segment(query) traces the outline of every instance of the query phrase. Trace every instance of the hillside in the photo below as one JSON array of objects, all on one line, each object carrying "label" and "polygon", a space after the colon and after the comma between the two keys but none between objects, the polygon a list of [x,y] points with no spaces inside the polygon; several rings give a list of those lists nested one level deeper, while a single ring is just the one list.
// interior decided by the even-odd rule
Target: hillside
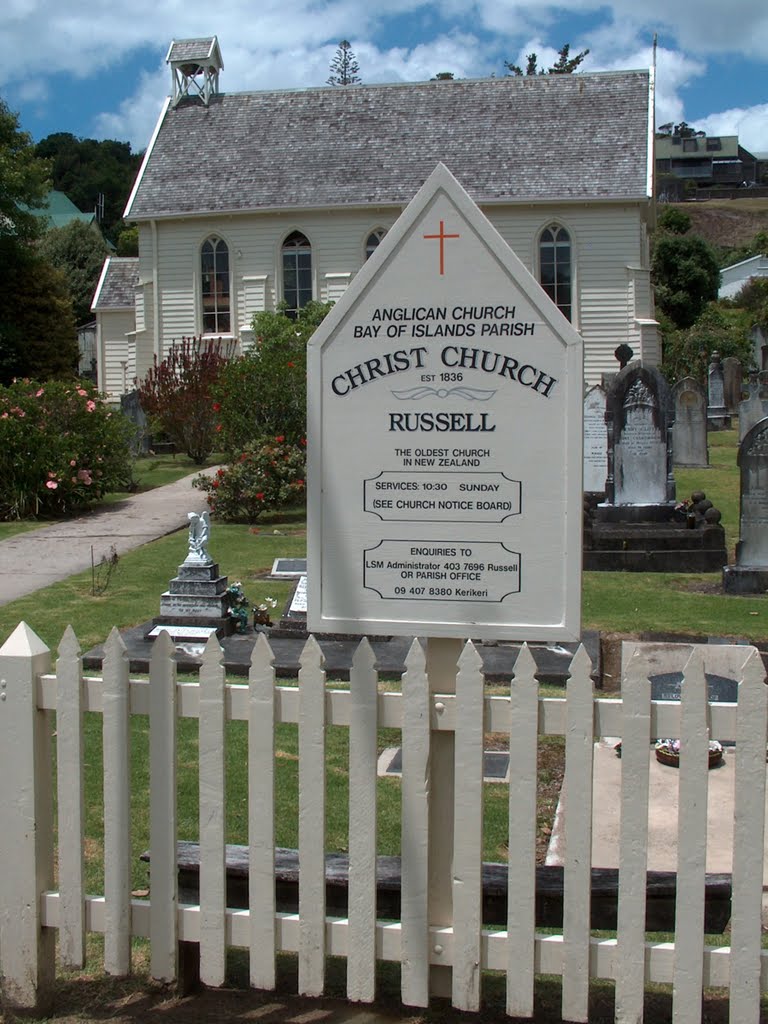
[{"label": "hillside", "polygon": [[[683,210],[691,217],[691,231],[716,246],[725,247],[742,245],[750,242],[758,231],[768,231],[768,198],[746,198],[735,200],[710,200],[703,202],[678,204],[678,208]],[[665,207],[659,206],[659,212]]]}]

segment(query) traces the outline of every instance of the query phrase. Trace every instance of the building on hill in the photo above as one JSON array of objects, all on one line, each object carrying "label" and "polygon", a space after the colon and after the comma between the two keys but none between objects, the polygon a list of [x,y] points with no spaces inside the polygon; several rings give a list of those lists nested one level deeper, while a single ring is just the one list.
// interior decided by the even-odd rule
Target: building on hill
[{"label": "building on hill", "polygon": [[768,277],[768,255],[756,255],[722,269],[718,294],[718,299],[729,298],[734,298],[749,280],[753,278],[763,278]]},{"label": "building on hill", "polygon": [[95,212],[86,213],[81,211],[63,192],[56,190],[51,190],[48,194],[44,205],[38,208],[30,209],[31,213],[45,221],[47,228],[58,228],[66,226],[74,221],[81,221],[89,225],[93,225],[98,229]]},{"label": "building on hill", "polygon": [[[310,299],[336,300],[439,161],[447,166],[585,339],[585,377],[592,382],[616,368],[614,349],[627,342],[637,357],[655,365],[661,356],[649,274],[648,229],[653,225],[653,83],[649,71],[541,76],[221,94],[218,89],[221,55],[214,39],[174,41],[168,53],[174,92],[165,103],[124,214],[140,227],[135,323],[128,337],[129,362],[139,376],[177,340],[190,335],[235,338],[244,350],[253,342],[250,324],[254,313],[285,303],[294,310]],[[106,338],[98,383],[105,391],[119,393],[124,385]]]},{"label": "building on hill", "polygon": [[674,134],[656,136],[656,170],[660,191],[670,200],[681,198],[687,182],[692,182],[696,188],[726,187],[731,188],[757,184],[758,179],[758,159],[751,153],[739,144],[738,136],[707,136],[702,133],[693,133],[689,135]]},{"label": "building on hill", "polygon": [[95,317],[95,349],[99,388],[117,397],[133,390],[133,381],[137,374],[135,332],[136,323],[140,316],[140,304],[143,297],[143,290],[138,288],[139,274],[139,258],[109,256],[105,261],[91,307]]}]

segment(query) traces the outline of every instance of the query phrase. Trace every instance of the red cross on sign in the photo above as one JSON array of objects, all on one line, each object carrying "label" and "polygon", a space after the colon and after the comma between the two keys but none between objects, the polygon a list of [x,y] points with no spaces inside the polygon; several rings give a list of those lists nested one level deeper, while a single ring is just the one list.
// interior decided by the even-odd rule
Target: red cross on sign
[{"label": "red cross on sign", "polygon": [[439,239],[440,244],[439,249],[439,272],[441,276],[444,275],[444,267],[445,263],[444,256],[444,245],[445,239],[452,239],[462,237],[458,234],[449,234],[445,233],[444,222],[441,218],[440,223],[440,229],[438,234],[425,234],[423,239]]}]

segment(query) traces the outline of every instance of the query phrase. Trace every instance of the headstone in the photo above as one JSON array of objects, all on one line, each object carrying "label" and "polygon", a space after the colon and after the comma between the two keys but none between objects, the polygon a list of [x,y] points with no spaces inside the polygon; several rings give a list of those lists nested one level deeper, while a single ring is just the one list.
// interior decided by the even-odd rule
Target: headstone
[{"label": "headstone", "polygon": [[735,703],[737,699],[737,685],[743,666],[756,649],[749,645],[732,643],[702,644],[691,644],[664,642],[623,641],[622,645],[621,674],[623,680],[629,664],[636,652],[642,656],[651,684],[651,695],[653,700],[679,700],[685,665],[694,651],[700,651],[703,657],[710,701]]},{"label": "headstone", "polygon": [[725,590],[730,593],[762,593],[768,590],[768,419],[763,419],[751,428],[740,445],[738,455],[738,464],[740,468],[740,539],[736,546],[736,565],[723,568],[723,579]]},{"label": "headstone", "polygon": [[707,412],[708,426],[710,430],[728,429],[730,425],[730,419],[725,404],[724,373],[719,353],[716,351],[712,353],[708,371],[708,408]]},{"label": "headstone", "polygon": [[743,369],[740,359],[734,356],[728,356],[722,362],[724,378],[724,402],[729,415],[734,415],[738,413],[743,383]]},{"label": "headstone", "polygon": [[271,576],[276,579],[297,579],[303,575],[305,576],[307,571],[307,560],[304,558],[294,558],[280,557],[274,559],[271,572]]},{"label": "headstone", "polygon": [[608,428],[608,474],[606,484],[606,503],[610,505],[661,505],[674,502],[675,486],[672,470],[672,445],[671,432],[674,419],[674,407],[668,383],[656,368],[633,362],[617,375],[607,396],[606,417]]},{"label": "headstone", "polygon": [[749,337],[753,347],[753,352],[754,364],[758,367],[760,371],[768,371],[768,333],[759,325],[754,325],[750,332]]},{"label": "headstone", "polygon": [[761,420],[768,415],[768,401],[762,397],[762,388],[760,376],[756,371],[749,375],[746,398],[739,403],[739,428],[740,442],[744,440],[748,432]]},{"label": "headstone", "polygon": [[582,539],[583,340],[448,170],[442,164],[436,168],[309,341],[308,351],[309,487],[308,627],[315,633],[348,632],[506,640],[567,640],[579,637]]},{"label": "headstone", "polygon": [[707,400],[703,388],[694,378],[686,377],[676,383],[673,389],[673,395],[675,407],[675,419],[672,432],[674,465],[687,467],[708,466],[707,425]]},{"label": "headstone", "polygon": [[604,389],[599,385],[591,388],[587,393],[584,400],[584,470],[583,489],[585,493],[595,493],[604,494],[607,474],[607,431],[605,419],[606,397]]},{"label": "headstone", "polygon": [[[231,632],[236,623],[229,613],[228,578],[219,574],[219,565],[213,561],[208,551],[210,535],[210,517],[208,511],[200,513],[188,513],[188,551],[184,563],[178,567],[178,574],[170,581],[169,588],[160,598],[160,615],[153,620],[154,628],[146,634],[146,639],[154,639],[160,629],[166,629],[175,640],[187,641],[207,636],[208,630],[200,627],[210,627],[221,635]],[[196,631],[190,634],[190,626]]]},{"label": "headstone", "polygon": [[120,400],[121,410],[131,421],[134,427],[134,432],[130,440],[131,450],[134,455],[148,452],[150,447],[150,437],[146,415],[140,404],[138,391],[134,390],[121,396]]}]

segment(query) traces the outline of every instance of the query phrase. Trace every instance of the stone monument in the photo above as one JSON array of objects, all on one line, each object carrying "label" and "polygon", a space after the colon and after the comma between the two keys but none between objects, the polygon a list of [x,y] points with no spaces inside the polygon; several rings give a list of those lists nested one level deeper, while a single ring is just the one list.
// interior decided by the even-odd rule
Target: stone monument
[{"label": "stone monument", "polygon": [[672,432],[674,465],[684,467],[705,467],[709,465],[707,438],[707,399],[703,388],[693,377],[687,377],[677,382],[673,389],[675,408],[675,419]]},{"label": "stone monument", "polygon": [[761,420],[751,428],[740,445],[738,455],[738,464],[740,468],[740,538],[736,548],[736,564],[723,568],[723,586],[726,593],[735,594],[760,594],[768,591],[768,418]]},{"label": "stone monument", "polygon": [[672,470],[672,433],[676,415],[672,394],[662,374],[655,368],[635,361],[617,374],[606,397],[607,449],[606,499],[590,509],[585,501],[583,565],[587,571],[653,571],[708,572],[720,570],[727,561],[724,532],[720,522],[720,514],[700,491],[689,502],[677,503],[675,482]]},{"label": "stone monument", "polygon": [[607,471],[607,432],[605,419],[606,395],[604,388],[598,385],[589,389],[584,400],[584,468],[583,491],[589,495],[595,494],[604,495]]},{"label": "stone monument", "polygon": [[743,369],[740,359],[734,356],[728,356],[722,362],[724,377],[724,401],[728,414],[732,416],[737,414],[741,397],[743,378]]},{"label": "stone monument", "polygon": [[731,421],[725,403],[724,373],[719,352],[713,351],[708,371],[708,408],[707,412],[708,428],[714,430],[730,429]]},{"label": "stone monument", "polygon": [[762,397],[762,375],[753,371],[749,376],[746,398],[739,403],[739,432],[740,442],[744,440],[747,434],[755,424],[768,415],[768,400]]},{"label": "stone monument", "polygon": [[147,634],[148,638],[157,636],[162,629],[168,631],[173,639],[186,641],[205,640],[214,632],[221,636],[232,634],[236,621],[228,614],[229,602],[227,592],[228,578],[219,574],[219,565],[213,561],[208,551],[210,535],[210,518],[207,510],[199,514],[188,512],[189,531],[187,556],[169,585],[169,590],[162,595],[160,601],[160,615],[153,620],[153,629]]}]

